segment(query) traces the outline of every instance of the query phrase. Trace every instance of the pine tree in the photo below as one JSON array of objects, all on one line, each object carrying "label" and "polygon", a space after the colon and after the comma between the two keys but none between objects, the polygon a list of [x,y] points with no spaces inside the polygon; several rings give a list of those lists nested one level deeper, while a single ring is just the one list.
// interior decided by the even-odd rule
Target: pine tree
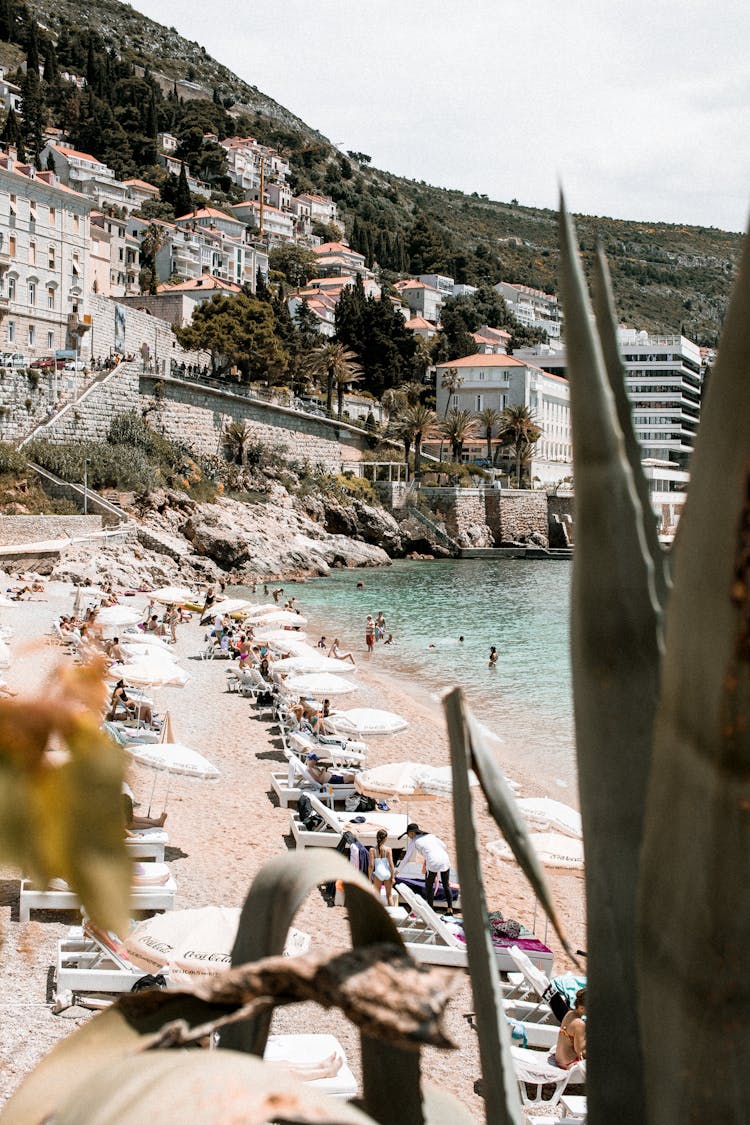
[{"label": "pine tree", "polygon": [[188,183],[185,163],[183,161],[180,166],[180,171],[177,183],[177,189],[174,202],[175,213],[176,217],[180,217],[190,212],[193,208],[192,199]]},{"label": "pine tree", "polygon": [[267,284],[265,277],[259,267],[256,272],[255,295],[256,299],[268,302],[271,300],[271,291]]}]

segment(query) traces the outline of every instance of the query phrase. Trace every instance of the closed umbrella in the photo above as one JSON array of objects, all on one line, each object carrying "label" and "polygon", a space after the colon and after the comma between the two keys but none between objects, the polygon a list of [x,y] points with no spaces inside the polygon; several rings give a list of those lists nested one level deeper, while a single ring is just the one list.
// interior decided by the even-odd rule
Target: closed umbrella
[{"label": "closed umbrella", "polygon": [[358,670],[350,662],[331,658],[324,655],[318,650],[312,649],[310,653],[294,655],[275,661],[273,665],[274,671],[289,673],[306,673],[329,672],[336,674],[344,673],[353,674]]},{"label": "closed umbrella", "polygon": [[189,588],[180,586],[165,586],[152,591],[150,596],[153,600],[162,604],[181,604],[195,601],[195,595]]},{"label": "closed umbrella", "polygon": [[407,728],[409,723],[402,717],[397,714],[387,711],[369,708],[360,708],[339,712],[326,720],[326,728],[338,734],[357,735],[362,737],[394,734]]},{"label": "closed umbrella", "polygon": [[341,694],[346,694],[358,690],[357,684],[343,677],[331,673],[321,672],[304,675],[291,676],[284,681],[284,688],[292,695],[311,697],[323,697]]},{"label": "closed umbrella", "polygon": [[[137,924],[128,935],[124,944],[130,958],[137,966],[150,973],[166,973],[173,982],[206,978],[230,968],[232,950],[238,930],[240,911],[239,907],[204,906],[199,908],[167,912],[153,916]],[[311,944],[310,936],[293,928],[288,933],[284,951],[288,957],[308,952]]]}]

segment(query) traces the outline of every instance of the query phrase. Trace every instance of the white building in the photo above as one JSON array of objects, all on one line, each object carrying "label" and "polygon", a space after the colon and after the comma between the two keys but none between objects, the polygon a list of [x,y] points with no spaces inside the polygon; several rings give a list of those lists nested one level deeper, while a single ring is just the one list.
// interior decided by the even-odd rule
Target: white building
[{"label": "white building", "polygon": [[407,279],[395,283],[394,287],[407,303],[413,317],[421,317],[435,324],[439,322],[441,309],[446,296],[436,287],[417,279]]},{"label": "white building", "polygon": [[[543,432],[534,448],[534,455],[529,470],[532,481],[543,484],[554,484],[572,475],[572,445],[569,406],[569,385],[563,377],[542,370],[515,356],[479,353],[438,365],[436,369],[436,411],[441,419],[450,408],[467,410],[474,414],[490,407],[502,412],[508,406],[526,406]],[[464,444],[464,455],[467,460],[486,457],[486,441],[480,429],[475,438]],[[454,368],[462,383],[451,393],[442,384],[443,377]],[[510,467],[513,460],[507,453],[500,453],[501,443],[495,438],[493,457]]]},{"label": "white building", "polygon": [[338,216],[337,205],[331,198],[306,192],[298,195],[291,202],[291,207],[295,214],[307,213],[311,221],[326,224],[333,223],[340,226]]},{"label": "white building", "polygon": [[257,237],[278,243],[294,241],[295,229],[294,218],[291,214],[269,204],[264,204],[261,216],[261,207],[259,201],[253,200],[248,200],[244,202],[233,205],[233,212],[242,223],[243,227],[248,227],[257,232]]},{"label": "white building", "polygon": [[436,274],[428,274],[424,275],[419,275],[418,280],[423,283],[437,290],[446,298],[451,297],[455,295],[455,283],[453,278],[444,275]]},{"label": "white building", "polygon": [[501,282],[493,287],[504,299],[509,309],[520,323],[527,327],[544,330],[550,338],[559,338],[561,334],[563,315],[556,296],[544,292],[524,285],[506,282]]},{"label": "white building", "polygon": [[118,206],[133,210],[137,206],[130,197],[127,186],[116,178],[113,170],[92,155],[50,141],[42,150],[40,158],[42,164],[45,168],[50,157],[55,171],[61,183],[86,196],[95,202],[98,207]]},{"label": "white building", "polygon": [[91,319],[86,312],[85,302],[89,287],[90,225],[91,200],[60,184],[54,172],[36,172],[33,165],[19,163],[14,149],[10,147],[0,160],[0,350],[26,354],[31,358],[45,356],[60,348],[88,352]]},{"label": "white building", "polygon": [[0,66],[0,101],[6,110],[13,108],[15,113],[19,113],[21,108],[21,94],[20,87],[6,79],[5,74],[6,68]]}]

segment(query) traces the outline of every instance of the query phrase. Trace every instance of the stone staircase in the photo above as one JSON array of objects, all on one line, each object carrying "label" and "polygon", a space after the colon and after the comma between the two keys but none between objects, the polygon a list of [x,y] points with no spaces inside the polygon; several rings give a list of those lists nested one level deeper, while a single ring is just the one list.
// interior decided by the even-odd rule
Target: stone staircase
[{"label": "stone staircase", "polygon": [[407,505],[403,510],[407,511],[409,516],[415,519],[430,531],[434,540],[455,554],[459,554],[461,549],[458,543],[442,528],[413,503]]}]

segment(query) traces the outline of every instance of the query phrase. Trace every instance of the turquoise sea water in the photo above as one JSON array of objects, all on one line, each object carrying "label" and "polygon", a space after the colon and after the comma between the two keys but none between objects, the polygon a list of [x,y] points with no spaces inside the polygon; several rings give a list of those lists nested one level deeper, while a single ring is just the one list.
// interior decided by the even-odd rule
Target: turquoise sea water
[{"label": "turquoise sea water", "polygon": [[[285,596],[295,595],[304,614],[307,610],[311,621],[335,620],[343,650],[350,647],[358,661],[365,657],[364,626],[366,615],[383,612],[395,642],[391,647],[378,643],[371,661],[375,668],[409,674],[434,693],[458,683],[464,688],[479,719],[504,739],[513,754],[523,755],[524,766],[536,767],[548,779],[573,787],[575,776],[568,624],[571,565],[568,561],[497,560],[397,561],[392,566],[363,571],[342,570],[301,585],[285,583]],[[489,649],[494,643],[500,656],[495,670],[488,669]]]}]

